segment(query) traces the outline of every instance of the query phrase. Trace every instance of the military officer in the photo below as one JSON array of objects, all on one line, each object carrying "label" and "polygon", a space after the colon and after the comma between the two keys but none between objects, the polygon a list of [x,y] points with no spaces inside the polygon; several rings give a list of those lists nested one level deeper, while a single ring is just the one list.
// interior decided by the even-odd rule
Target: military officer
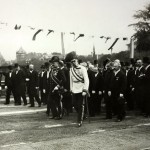
[{"label": "military officer", "polygon": [[49,104],[52,114],[52,115],[51,119],[55,119],[58,120],[62,118],[62,101],[61,103],[62,98],[62,94],[65,82],[66,82],[66,80],[65,76],[63,72],[59,67],[59,57],[55,56],[53,56],[50,61],[52,64],[52,65],[49,76],[49,94],[48,99],[50,100],[48,100],[50,104]]},{"label": "military officer", "polygon": [[89,86],[89,80],[87,70],[84,66],[79,65],[78,59],[76,55],[74,55],[71,60],[72,66],[72,68],[70,70],[70,89],[72,93],[73,101],[73,105],[76,110],[78,115],[77,116],[78,127],[81,127],[82,125],[82,124],[84,113],[85,99],[88,92]]}]

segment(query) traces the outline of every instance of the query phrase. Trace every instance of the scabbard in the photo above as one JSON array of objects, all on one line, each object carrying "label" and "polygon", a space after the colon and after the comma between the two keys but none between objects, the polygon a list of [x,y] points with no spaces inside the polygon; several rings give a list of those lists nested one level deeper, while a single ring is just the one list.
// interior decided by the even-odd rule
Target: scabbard
[{"label": "scabbard", "polygon": [[88,121],[90,124],[90,120],[89,109],[87,97],[87,95],[83,97],[86,104],[87,113]]}]

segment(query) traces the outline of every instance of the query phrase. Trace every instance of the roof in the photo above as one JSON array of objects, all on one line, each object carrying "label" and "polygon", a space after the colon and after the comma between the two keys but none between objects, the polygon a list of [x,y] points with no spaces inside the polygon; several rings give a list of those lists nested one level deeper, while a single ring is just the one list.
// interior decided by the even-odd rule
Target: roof
[{"label": "roof", "polygon": [[21,53],[26,54],[26,52],[21,46],[20,49],[15,53],[19,54],[23,54]]}]

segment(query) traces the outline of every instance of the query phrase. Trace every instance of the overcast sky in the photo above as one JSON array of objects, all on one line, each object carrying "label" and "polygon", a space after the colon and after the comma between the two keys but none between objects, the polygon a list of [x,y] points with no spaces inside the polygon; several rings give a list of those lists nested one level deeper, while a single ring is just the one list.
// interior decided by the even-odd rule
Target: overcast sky
[{"label": "overcast sky", "polygon": [[[122,38],[126,37],[130,38],[134,31],[133,27],[128,27],[128,25],[134,22],[133,16],[136,10],[142,9],[148,4],[149,0],[0,0],[0,21],[7,23],[7,26],[3,24],[0,24],[0,51],[6,60],[10,60],[15,59],[15,54],[18,49],[22,46],[25,51],[30,52],[39,52],[43,53],[46,52],[50,54],[52,52],[61,52],[61,46],[60,33],[64,31],[64,40],[66,53],[76,49],[77,54],[90,54],[92,51],[93,43],[94,43],[97,54],[105,53],[109,53],[108,49],[115,39],[115,38],[119,37],[120,38],[112,51],[117,52],[128,49],[126,45],[130,41],[123,41]],[[73,35],[70,34],[70,32],[76,32],[76,37],[81,33],[85,34],[85,37],[80,38],[75,42],[73,42]],[[35,41],[31,41],[34,34],[38,29],[43,29],[43,32],[38,34]],[[101,36],[110,36],[112,40],[108,40],[106,44],[105,41],[106,40],[98,38]],[[52,33],[48,36],[46,36],[48,28],[54,30],[54,33]],[[21,30],[14,30],[15,24],[21,25]],[[35,28],[35,30],[31,30],[26,26],[31,26]]]}]

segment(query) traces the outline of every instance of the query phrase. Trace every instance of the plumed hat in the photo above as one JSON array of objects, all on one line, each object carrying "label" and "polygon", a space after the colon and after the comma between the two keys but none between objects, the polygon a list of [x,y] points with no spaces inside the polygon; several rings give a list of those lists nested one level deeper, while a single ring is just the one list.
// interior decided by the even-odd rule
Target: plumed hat
[{"label": "plumed hat", "polygon": [[75,53],[74,51],[69,53],[68,53],[65,58],[65,62],[71,62],[71,60],[76,59],[77,59],[76,51]]}]

